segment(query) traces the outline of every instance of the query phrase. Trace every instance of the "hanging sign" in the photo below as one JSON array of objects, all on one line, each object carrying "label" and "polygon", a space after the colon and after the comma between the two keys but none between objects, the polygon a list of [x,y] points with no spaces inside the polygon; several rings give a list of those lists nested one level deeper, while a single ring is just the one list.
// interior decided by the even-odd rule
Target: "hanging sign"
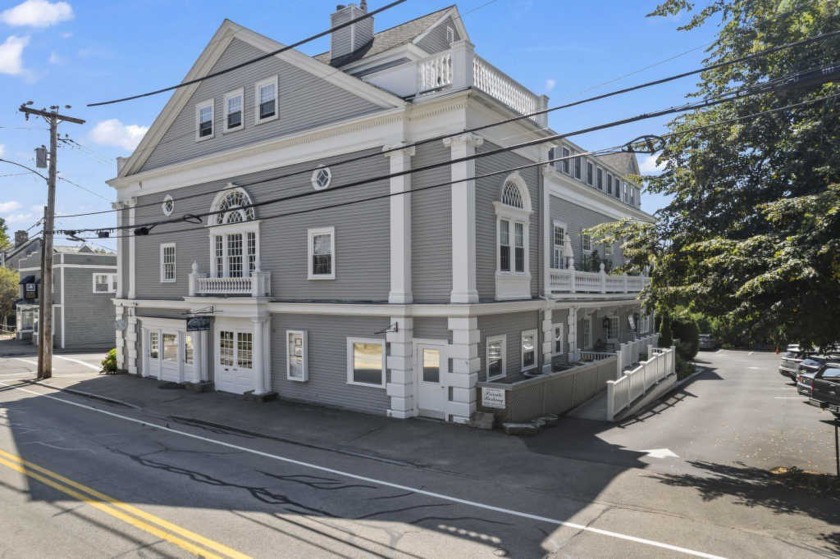
[{"label": "hanging sign", "polygon": [[210,317],[203,316],[199,317],[194,317],[187,319],[187,332],[200,331],[208,331],[210,328],[210,324],[211,320]]}]

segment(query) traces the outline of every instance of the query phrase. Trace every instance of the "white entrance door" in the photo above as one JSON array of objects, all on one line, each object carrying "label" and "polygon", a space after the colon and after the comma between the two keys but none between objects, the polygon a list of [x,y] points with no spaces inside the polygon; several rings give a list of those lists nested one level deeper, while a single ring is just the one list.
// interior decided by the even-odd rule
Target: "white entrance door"
[{"label": "white entrance door", "polygon": [[160,331],[156,330],[152,330],[147,332],[146,354],[144,356],[144,360],[147,368],[144,372],[144,376],[161,379],[161,338]]},{"label": "white entrance door", "polygon": [[226,329],[217,329],[216,351],[217,355],[215,381],[215,388],[220,391],[242,394],[254,389],[253,374],[253,331]]},{"label": "white entrance door", "polygon": [[415,366],[417,382],[417,396],[418,408],[420,415],[438,418],[444,418],[444,413],[447,389],[443,382],[443,374],[447,360],[445,352],[445,343],[441,342],[440,344],[432,343],[415,343]]},{"label": "white entrance door", "polygon": [[159,378],[164,381],[173,382],[181,382],[180,376],[179,345],[179,336],[177,331],[167,331],[165,330],[161,332],[161,349],[160,374]]}]

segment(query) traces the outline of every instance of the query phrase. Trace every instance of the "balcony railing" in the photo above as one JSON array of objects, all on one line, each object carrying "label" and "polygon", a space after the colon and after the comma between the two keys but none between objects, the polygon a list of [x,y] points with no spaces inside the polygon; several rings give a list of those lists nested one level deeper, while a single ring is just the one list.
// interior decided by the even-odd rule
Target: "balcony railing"
[{"label": "balcony railing", "polygon": [[[531,114],[547,107],[548,97],[534,94],[527,88],[485,60],[475,55],[472,45],[466,41],[453,42],[451,49],[431,56],[417,62],[417,94],[421,96],[434,94],[452,89],[457,90],[475,87],[499,101],[520,114]],[[543,126],[547,126],[547,114],[532,116],[532,120]]]},{"label": "balcony railing", "polygon": [[551,295],[571,293],[640,293],[649,283],[649,278],[644,276],[612,275],[606,273],[603,269],[599,272],[585,272],[572,269],[550,269],[549,278],[549,290]]},{"label": "balcony railing", "polygon": [[193,262],[192,271],[189,275],[189,296],[212,296],[216,295],[227,296],[239,296],[266,297],[271,295],[271,273],[260,271],[259,264],[249,277],[210,277],[206,274],[198,271],[197,263]]}]

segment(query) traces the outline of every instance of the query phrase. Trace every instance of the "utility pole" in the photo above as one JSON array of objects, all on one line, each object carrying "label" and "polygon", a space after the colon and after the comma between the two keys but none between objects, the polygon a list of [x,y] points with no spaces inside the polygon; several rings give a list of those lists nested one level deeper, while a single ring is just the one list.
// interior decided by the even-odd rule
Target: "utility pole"
[{"label": "utility pole", "polygon": [[79,124],[85,124],[84,120],[64,115],[58,113],[59,106],[54,105],[48,110],[44,109],[40,110],[30,108],[31,101],[20,106],[19,110],[25,114],[27,121],[31,115],[43,117],[50,124],[50,140],[47,205],[45,211],[42,239],[42,255],[41,288],[39,311],[39,341],[37,379],[46,379],[52,377],[52,355],[53,351],[52,340],[53,326],[52,321],[53,245],[57,164],[58,124],[63,121]]}]

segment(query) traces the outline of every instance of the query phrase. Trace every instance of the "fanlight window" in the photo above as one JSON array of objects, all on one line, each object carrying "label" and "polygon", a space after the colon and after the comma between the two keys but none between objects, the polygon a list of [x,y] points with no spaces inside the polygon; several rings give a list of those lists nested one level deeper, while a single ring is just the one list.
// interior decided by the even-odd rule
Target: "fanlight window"
[{"label": "fanlight window", "polygon": [[509,180],[505,182],[501,199],[501,202],[506,205],[522,209],[524,206],[522,195],[518,186],[513,181]]},{"label": "fanlight window", "polygon": [[218,213],[214,216],[214,224],[219,225],[238,223],[255,220],[255,212],[250,198],[244,190],[238,189],[225,195],[213,210]]}]

